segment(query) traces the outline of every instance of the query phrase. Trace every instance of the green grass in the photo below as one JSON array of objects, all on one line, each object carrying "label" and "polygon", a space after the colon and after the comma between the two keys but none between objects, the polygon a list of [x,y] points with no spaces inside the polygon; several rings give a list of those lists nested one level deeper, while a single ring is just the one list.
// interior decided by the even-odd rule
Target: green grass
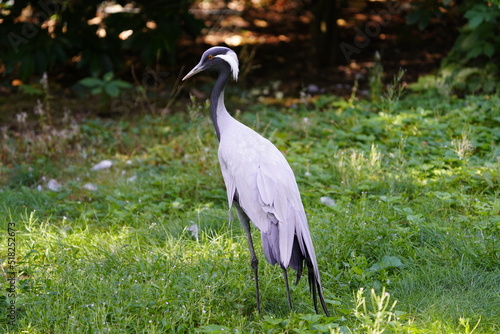
[{"label": "green grass", "polygon": [[[40,129],[26,123],[18,124],[19,133],[6,131],[0,144],[1,161],[0,220],[0,259],[5,277],[8,273],[8,223],[15,223],[17,316],[13,325],[0,321],[0,331],[8,333],[453,333],[492,333],[500,331],[500,98],[496,96],[471,96],[464,99],[411,95],[403,100],[373,104],[366,102],[349,103],[331,96],[322,96],[313,103],[286,109],[256,104],[237,117],[273,141],[285,153],[296,174],[314,241],[331,318],[315,314],[305,279],[291,289],[295,309],[289,311],[280,269],[266,264],[256,232],[255,239],[260,256],[262,317],[256,313],[255,294],[245,237],[237,221],[229,221],[225,190],[218,166],[216,137],[205,107],[190,108],[188,113],[169,116],[114,120],[68,118],[56,129],[46,126]],[[7,319],[9,281],[3,280],[0,298],[0,319]],[[109,170],[91,171],[91,166],[105,158],[115,162]],[[47,189],[48,180],[55,179],[63,186],[58,192]],[[198,241],[187,229],[195,223],[200,231]],[[334,206],[322,204],[321,197],[334,199]],[[89,182],[98,187],[94,192],[83,187]]]}]

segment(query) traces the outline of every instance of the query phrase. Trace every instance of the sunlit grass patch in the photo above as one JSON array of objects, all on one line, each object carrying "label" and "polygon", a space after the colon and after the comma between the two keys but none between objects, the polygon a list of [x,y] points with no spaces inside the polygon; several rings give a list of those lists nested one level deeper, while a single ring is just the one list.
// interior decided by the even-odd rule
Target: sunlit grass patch
[{"label": "sunlit grass patch", "polygon": [[[351,332],[424,333],[491,333],[499,330],[500,233],[499,101],[497,97],[468,97],[462,100],[420,99],[410,95],[390,110],[377,104],[344,102],[336,98],[319,99],[313,104],[280,109],[255,104],[251,112],[238,113],[237,118],[269,137],[285,154],[297,176],[316,249],[327,303],[333,318],[316,315],[305,280],[292,287],[293,311],[289,311],[280,268],[268,266],[259,250],[263,316],[256,314],[254,285],[246,241],[237,221],[229,221],[227,199],[217,160],[216,138],[206,109],[191,106],[189,114],[164,117],[139,117],[133,120],[76,120],[74,136],[50,149],[42,143],[29,148],[35,132],[22,139],[12,131],[1,145],[3,152],[21,152],[20,156],[3,154],[0,197],[0,229],[5,232],[10,221],[16,224],[17,295],[16,302],[18,318],[14,327],[2,322],[0,328],[9,333],[129,333],[258,332],[347,333]],[[7,233],[0,233],[0,261],[5,272],[7,257]],[[104,160],[112,161],[112,167],[92,171],[94,165]],[[0,318],[4,316],[9,297],[0,296]],[[50,179],[56,180],[60,187],[49,188]],[[260,240],[255,232],[256,247],[260,250]]]}]

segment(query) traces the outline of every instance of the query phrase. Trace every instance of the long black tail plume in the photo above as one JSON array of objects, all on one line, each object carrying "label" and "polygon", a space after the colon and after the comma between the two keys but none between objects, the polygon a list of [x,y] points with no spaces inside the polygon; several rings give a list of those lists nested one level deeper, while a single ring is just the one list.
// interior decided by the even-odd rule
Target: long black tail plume
[{"label": "long black tail plume", "polygon": [[324,299],[322,288],[321,284],[316,276],[313,264],[309,259],[306,259],[308,270],[308,280],[310,288],[313,298],[314,305],[316,313],[318,314],[317,301],[317,296],[319,296],[322,308],[326,315],[326,316],[331,317],[326,307],[326,303]]},{"label": "long black tail plume", "polygon": [[316,274],[319,271],[314,267],[318,265],[313,263],[307,249],[304,254],[301,249],[298,242],[297,235],[295,235],[292,254],[289,266],[293,269],[297,271],[297,273],[295,285],[297,285],[302,275],[304,263],[304,261],[306,262],[308,274],[308,280],[311,294],[312,294],[314,305],[316,313],[318,313],[317,300],[319,295],[322,308],[326,315],[330,316],[324,299],[322,287],[319,278]]}]

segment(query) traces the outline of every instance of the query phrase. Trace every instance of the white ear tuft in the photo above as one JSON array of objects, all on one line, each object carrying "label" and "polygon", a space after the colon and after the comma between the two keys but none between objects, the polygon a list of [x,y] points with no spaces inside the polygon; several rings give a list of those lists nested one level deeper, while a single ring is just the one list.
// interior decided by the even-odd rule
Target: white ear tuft
[{"label": "white ear tuft", "polygon": [[229,50],[226,54],[222,55],[216,55],[216,57],[218,57],[226,61],[230,66],[234,80],[237,81],[238,77],[239,69],[239,64],[237,56],[235,52],[231,50]]}]

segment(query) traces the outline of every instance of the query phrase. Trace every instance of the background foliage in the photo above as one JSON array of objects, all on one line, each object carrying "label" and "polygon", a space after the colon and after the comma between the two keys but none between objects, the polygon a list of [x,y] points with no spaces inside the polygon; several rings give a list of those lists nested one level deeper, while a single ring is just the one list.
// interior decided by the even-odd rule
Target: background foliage
[{"label": "background foliage", "polygon": [[459,33],[451,50],[442,63],[439,75],[455,90],[460,93],[485,91],[483,92],[490,93],[499,89],[499,80],[500,70],[498,63],[500,56],[500,5],[498,1],[464,1],[457,5],[454,1],[447,0],[443,1],[420,1],[415,4],[416,9],[408,15],[407,22],[411,24],[417,24],[421,30],[427,28],[433,18],[441,18],[445,13],[458,16],[457,24]]},{"label": "background foliage", "polygon": [[[37,1],[20,0],[0,3],[0,13],[2,21],[0,25],[0,46],[3,50],[0,60],[4,67],[3,76],[12,79],[18,77],[26,81],[47,71],[51,75],[72,71],[77,78],[73,82],[85,76],[100,77],[111,70],[118,78],[133,65],[144,67],[160,62],[168,66],[175,63],[180,39],[186,38],[192,41],[210,23],[195,18],[189,10],[192,5],[201,3],[195,0],[127,1],[117,1],[108,4],[98,0],[86,1],[61,0]],[[470,0],[459,2],[448,0],[418,0],[410,2],[411,9],[393,11],[390,17],[383,20],[394,21],[394,17],[405,18],[410,26],[417,25],[419,29],[432,33],[439,26],[443,35],[456,37],[452,48],[442,62],[438,77],[449,85],[454,92],[459,94],[483,91],[487,93],[493,92],[498,89],[500,45],[500,9],[498,1]],[[308,61],[321,67],[341,64],[346,61],[341,56],[338,45],[346,41],[348,34],[340,32],[338,22],[360,6],[359,2],[296,0],[296,12],[312,18],[308,24],[312,35],[310,47],[317,53]],[[396,33],[399,45],[412,44],[412,35],[404,32],[408,29],[400,29]],[[376,15],[395,7],[388,3],[369,12]],[[247,4],[236,15],[244,16],[253,9]],[[274,1],[260,1],[263,10]],[[131,31],[129,38],[119,37],[123,31]],[[113,11],[113,4],[124,6],[118,11]],[[246,32],[235,25],[234,30],[238,33]],[[285,15],[298,15],[291,12]],[[379,19],[372,19],[372,23]]]},{"label": "background foliage", "polygon": [[[17,0],[0,4],[2,22],[0,27],[2,55],[1,61],[6,66],[4,75],[18,70],[21,78],[25,79],[34,74],[41,74],[46,71],[61,71],[73,67],[84,74],[95,76],[111,71],[121,71],[127,64],[127,56],[137,56],[143,64],[151,64],[159,58],[171,62],[175,61],[176,43],[183,32],[193,36],[199,33],[202,26],[187,10],[192,1],[186,0],[135,1],[115,1],[124,6],[125,10],[113,13],[104,13],[105,5],[101,0],[81,1],[68,0],[40,1]],[[119,38],[120,32],[132,30],[132,34],[126,41]],[[97,29],[105,27],[105,36],[98,36]],[[97,14],[98,21],[89,21],[95,19]]]}]

